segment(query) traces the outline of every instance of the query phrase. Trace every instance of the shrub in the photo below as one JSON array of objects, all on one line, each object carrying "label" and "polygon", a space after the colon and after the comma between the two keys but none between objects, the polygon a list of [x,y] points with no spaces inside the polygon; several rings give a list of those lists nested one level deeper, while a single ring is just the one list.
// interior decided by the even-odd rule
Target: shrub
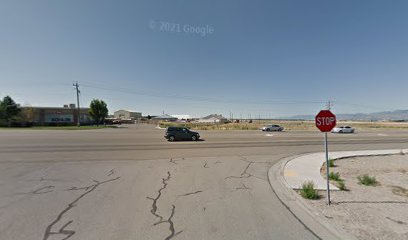
[{"label": "shrub", "polygon": [[302,184],[302,189],[300,190],[300,194],[303,198],[310,199],[318,199],[319,197],[318,192],[314,187],[314,183],[312,181],[308,181]]},{"label": "shrub", "polygon": [[330,172],[329,175],[329,179],[332,180],[337,181],[341,181],[340,174],[338,172],[334,173],[335,172]]},{"label": "shrub", "polygon": [[359,183],[367,186],[374,186],[378,185],[378,182],[374,176],[372,177],[367,174],[362,175],[358,176],[358,179]]},{"label": "shrub", "polygon": [[335,162],[334,161],[336,160],[332,159],[329,159],[329,167],[336,167]]}]

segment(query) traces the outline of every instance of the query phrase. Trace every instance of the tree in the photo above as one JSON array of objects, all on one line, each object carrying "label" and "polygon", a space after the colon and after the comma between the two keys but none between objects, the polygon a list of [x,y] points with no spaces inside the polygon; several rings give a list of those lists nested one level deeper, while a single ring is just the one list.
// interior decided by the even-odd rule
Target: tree
[{"label": "tree", "polygon": [[89,113],[90,115],[96,123],[98,127],[99,125],[99,124],[103,123],[105,119],[108,115],[108,111],[107,104],[102,100],[97,99],[93,99],[90,104],[90,108]]},{"label": "tree", "polygon": [[35,115],[35,111],[34,108],[30,107],[25,107],[22,112],[21,115],[22,115],[22,119],[27,122],[33,122],[34,120]]},{"label": "tree", "polygon": [[5,96],[1,102],[0,100],[0,120],[4,121],[9,127],[11,125],[11,121],[19,114],[21,110],[19,107],[10,96]]}]

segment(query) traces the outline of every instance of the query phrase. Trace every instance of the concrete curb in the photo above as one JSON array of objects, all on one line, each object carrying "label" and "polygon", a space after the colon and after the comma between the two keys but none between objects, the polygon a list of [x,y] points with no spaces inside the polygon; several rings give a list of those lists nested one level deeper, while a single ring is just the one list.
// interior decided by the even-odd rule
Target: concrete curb
[{"label": "concrete curb", "polygon": [[[288,162],[298,158],[310,154],[304,154],[290,157],[283,159],[279,162],[271,167],[268,172],[268,177],[270,185],[275,194],[285,207],[292,213],[294,217],[319,239],[326,239],[330,240],[339,239],[344,239],[357,240],[357,238],[341,229],[337,229],[327,221],[326,217],[316,210],[311,207],[299,194],[295,192],[292,188],[286,181],[284,177],[284,169]],[[391,154],[408,153],[407,149],[404,150],[398,149],[396,150],[382,150],[343,152],[333,152],[330,156],[334,159],[339,159],[360,156],[393,155]]]},{"label": "concrete curb", "polygon": [[324,218],[326,218],[318,212],[310,208],[304,200],[294,191],[291,188],[284,179],[283,175],[284,167],[286,163],[300,156],[294,156],[282,160],[270,168],[268,172],[268,178],[272,189],[282,203],[303,226],[319,239],[335,240],[344,239],[357,240],[355,237],[345,232],[340,231],[331,226]]}]

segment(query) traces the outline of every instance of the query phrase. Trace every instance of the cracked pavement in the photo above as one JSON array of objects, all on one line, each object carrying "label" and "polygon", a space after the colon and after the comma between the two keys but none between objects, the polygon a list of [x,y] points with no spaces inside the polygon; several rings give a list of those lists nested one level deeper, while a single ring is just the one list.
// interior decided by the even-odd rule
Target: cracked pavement
[{"label": "cracked pavement", "polygon": [[[273,138],[267,138],[257,131],[241,132],[199,132],[207,141],[167,143],[162,136],[163,132],[151,126],[134,125],[126,129],[108,129],[92,131],[13,131],[1,132],[5,137],[0,138],[0,239],[15,240],[42,240],[85,239],[89,240],[160,239],[166,240],[175,239],[316,239],[282,204],[274,194],[268,182],[267,173],[269,167],[284,157],[314,151],[322,151],[322,145],[302,145],[309,140],[321,142],[321,138],[311,134],[279,133]],[[401,139],[408,136],[399,133],[389,134],[390,138],[380,145],[386,148],[405,146]],[[343,145],[339,143],[331,148],[339,150],[354,148],[359,150],[373,148],[372,144]],[[354,136],[338,136],[344,142]],[[291,141],[288,146],[282,147],[282,141]],[[267,141],[280,141],[277,147]],[[217,142],[218,148],[207,147]],[[387,137],[377,137],[376,142]],[[292,141],[300,141],[297,147]],[[139,144],[134,150],[131,144]]]},{"label": "cracked pavement", "polygon": [[71,230],[66,230],[65,228],[74,221],[70,220],[57,231],[53,231],[54,226],[63,218],[65,214],[67,214],[70,210],[78,205],[80,200],[85,197],[92,192],[101,185],[106,184],[106,183],[118,180],[121,177],[117,177],[115,178],[109,179],[101,182],[99,181],[94,180],[94,183],[88,186],[79,188],[75,187],[68,189],[71,190],[84,190],[86,191],[76,198],[71,202],[57,215],[56,219],[51,222],[47,227],[44,234],[43,240],[47,240],[53,235],[63,235],[63,239],[67,239],[71,237],[71,236],[75,234],[75,231]]}]

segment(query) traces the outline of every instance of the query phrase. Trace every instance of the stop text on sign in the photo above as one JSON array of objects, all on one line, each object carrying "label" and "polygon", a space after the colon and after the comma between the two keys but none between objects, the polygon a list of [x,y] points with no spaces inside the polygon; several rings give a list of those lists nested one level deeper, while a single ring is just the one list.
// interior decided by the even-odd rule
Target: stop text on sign
[{"label": "stop text on sign", "polygon": [[336,122],[336,118],[334,117],[317,117],[316,120],[316,125],[319,126],[324,125],[329,126]]}]

